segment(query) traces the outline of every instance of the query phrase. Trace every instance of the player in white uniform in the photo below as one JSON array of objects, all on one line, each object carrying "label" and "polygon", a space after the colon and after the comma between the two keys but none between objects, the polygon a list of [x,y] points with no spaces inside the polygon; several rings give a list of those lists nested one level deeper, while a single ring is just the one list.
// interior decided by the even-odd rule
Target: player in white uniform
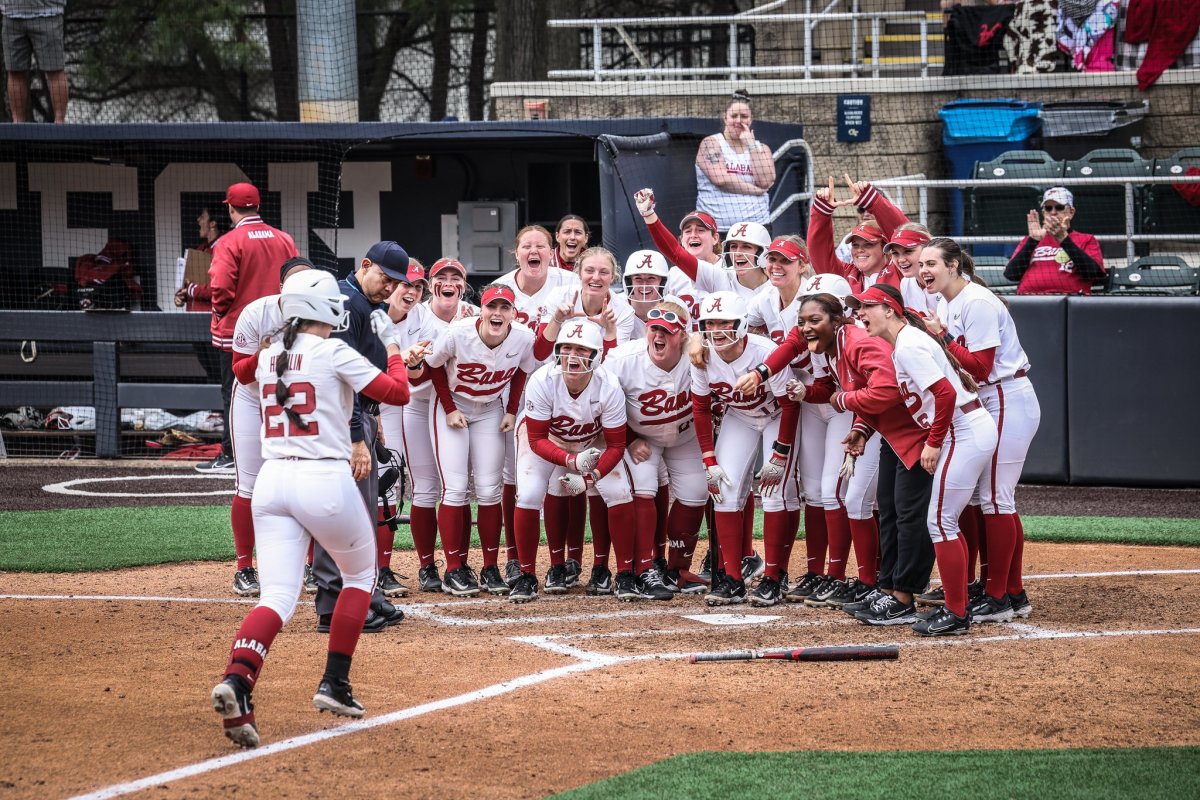
[{"label": "player in white uniform", "polygon": [[336,562],[344,584],[332,616],[325,670],[312,705],[342,716],[362,717],[365,709],[354,697],[348,678],[351,662],[369,607],[377,575],[374,525],[349,469],[351,450],[348,420],[356,391],[380,401],[403,404],[408,395],[405,358],[394,344],[388,344],[388,374],[383,373],[341,340],[328,338],[333,329],[345,326],[347,315],[336,279],[324,271],[306,270],[293,274],[282,286],[280,302],[286,325],[279,340],[262,349],[257,359],[257,381],[261,389],[263,465],[256,481],[253,503],[262,586],[260,603],[242,621],[230,651],[224,678],[211,692],[212,707],[221,715],[226,736],[243,748],[259,745],[251,694],[274,638],[293,614],[301,590],[305,555],[310,539],[316,539]]},{"label": "player in white uniform", "polygon": [[604,346],[605,352],[632,339],[636,320],[634,311],[626,299],[612,290],[614,284],[620,285],[620,274],[615,258],[610,251],[601,247],[592,247],[581,254],[577,262],[577,273],[581,283],[572,287],[562,287],[551,295],[549,308],[544,314],[538,326],[537,356],[542,362],[551,357],[557,335],[565,319],[583,316],[597,323],[604,329]]},{"label": "player in white uniform", "polygon": [[[236,471],[235,490],[231,511],[231,522],[236,558],[236,570],[233,581],[233,591],[240,596],[258,596],[260,589],[257,574],[253,566],[255,538],[251,502],[255,482],[262,463],[260,436],[261,420],[258,386],[255,380],[256,356],[263,340],[280,330],[283,324],[279,295],[270,295],[251,302],[240,313],[234,334],[232,352],[235,379],[230,408],[230,432]],[[280,285],[295,271],[315,268],[308,259],[297,257],[285,261],[280,270]],[[307,588],[311,574],[311,554],[305,571]]]},{"label": "player in white uniform", "polygon": [[998,432],[998,444],[981,477],[971,506],[981,506],[985,533],[987,574],[985,592],[971,608],[972,621],[1010,621],[1016,613],[1026,618],[1032,611],[1021,581],[1023,531],[1015,507],[1015,492],[1029,447],[1040,423],[1040,406],[1032,384],[1026,376],[1031,367],[1017,335],[1015,323],[1005,304],[987,288],[971,281],[973,262],[952,239],[937,238],[922,250],[919,274],[928,291],[942,295],[929,329],[945,335],[948,349],[979,384],[979,398],[994,419]]},{"label": "player in white uniform", "polygon": [[[629,437],[625,459],[633,478],[638,521],[637,572],[644,577],[647,591],[656,598],[665,598],[659,587],[665,584],[666,597],[686,585],[690,594],[703,590],[703,584],[690,575],[680,575],[688,570],[709,494],[692,417],[690,362],[684,356],[689,325],[686,309],[672,301],[658,303],[649,313],[647,340],[627,342],[609,354],[604,368],[616,375],[624,393]],[[668,517],[668,534],[671,545],[667,576],[660,576],[653,563],[657,518],[654,502],[660,487],[660,472],[665,471],[674,503]]]},{"label": "player in white uniform", "polygon": [[[723,562],[713,561],[713,585],[705,601],[712,606],[743,602],[746,594],[742,565],[744,553],[744,505],[750,492],[755,459],[761,449],[764,465],[760,477],[760,491],[763,496],[766,569],[755,598],[765,605],[778,601],[785,571],[789,532],[794,541],[795,534],[786,506],[787,497],[799,498],[792,445],[798,418],[798,405],[787,397],[787,374],[775,375],[748,395],[736,390],[737,379],[765,359],[776,348],[768,338],[747,333],[746,303],[733,292],[717,292],[705,298],[699,325],[708,351],[702,365],[692,364],[692,388],[695,424],[710,493],[714,498],[717,533]],[[715,401],[724,405],[725,411],[715,448],[711,407]],[[722,562],[726,572],[722,581],[716,578]]]},{"label": "player in white uniform", "polygon": [[[428,380],[415,377],[411,382],[411,399],[403,406],[381,405],[380,421],[386,441],[390,447],[402,449],[412,495],[409,526],[420,565],[418,575],[421,591],[442,593],[443,587],[435,559],[437,531],[437,505],[441,496],[442,488],[437,470],[429,424],[433,387]],[[456,320],[479,315],[478,307],[462,300],[467,289],[466,268],[457,260],[442,258],[430,267],[431,296],[427,302],[413,306],[406,316],[396,324],[397,342],[403,349],[419,343],[432,344],[451,323]]]},{"label": "player in white uniform", "polygon": [[929,333],[918,315],[903,308],[900,292],[890,285],[880,284],[850,298],[848,302],[857,309],[870,335],[881,337],[893,346],[893,358],[900,394],[913,420],[929,433],[918,462],[933,477],[933,489],[926,519],[945,593],[945,605],[933,618],[920,621],[913,627],[917,632],[944,634],[966,632],[970,626],[966,611],[966,545],[959,533],[959,517],[969,501],[997,445],[997,426],[978,398],[975,381],[954,359],[936,335]]},{"label": "player in white uniform", "polygon": [[[599,365],[604,344],[600,327],[587,319],[574,319],[564,325],[556,341],[554,360],[538,369],[529,379],[517,429],[518,451],[518,497],[516,515],[517,542],[522,573],[509,596],[514,602],[524,602],[537,598],[536,566],[540,510],[548,492],[557,496],[578,496],[594,486],[608,507],[608,522],[618,562],[616,596],[628,600],[643,598],[632,569],[637,526],[632,480],[622,459],[627,441],[625,398],[614,376]],[[552,568],[557,574],[564,569],[565,530],[548,516],[546,522]]]},{"label": "player in white uniform", "polygon": [[515,295],[509,286],[493,285],[483,290],[481,316],[452,322],[434,344],[426,362],[437,397],[432,406],[429,423],[442,490],[438,524],[446,560],[445,591],[460,597],[478,594],[481,586],[466,563],[471,539],[462,515],[470,514],[468,488],[472,482],[478,507],[478,527],[483,553],[482,582],[489,592],[503,594],[509,590],[496,565],[502,528],[501,490],[505,435],[513,430],[520,397],[528,374],[539,366],[533,355],[533,335],[526,327],[513,325]]},{"label": "player in white uniform", "polygon": [[940,296],[927,292],[924,283],[919,280],[917,272],[922,248],[932,238],[927,228],[919,223],[910,222],[899,226],[884,246],[884,252],[890,262],[878,273],[878,281],[892,285],[900,290],[906,307],[915,309],[923,318],[933,318]]}]

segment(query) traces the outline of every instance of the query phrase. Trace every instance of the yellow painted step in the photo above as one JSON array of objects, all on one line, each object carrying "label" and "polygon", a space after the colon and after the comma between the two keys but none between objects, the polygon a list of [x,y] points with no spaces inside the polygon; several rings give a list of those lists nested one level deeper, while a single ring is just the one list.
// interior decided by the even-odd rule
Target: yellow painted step
[{"label": "yellow painted step", "polygon": [[[919,43],[921,39],[920,34],[886,34],[878,37],[879,43]],[[864,39],[868,42],[872,42],[876,38],[871,35],[867,35]],[[927,38],[931,41],[935,40],[936,36],[933,32]]]},{"label": "yellow painted step", "polygon": [[[891,64],[920,65],[921,61],[920,56],[896,56],[892,57],[881,57],[878,62],[880,65]],[[940,55],[930,55],[928,58],[929,65],[942,65],[944,62],[944,57]],[[869,66],[875,63],[873,59],[865,58],[863,64]]]}]

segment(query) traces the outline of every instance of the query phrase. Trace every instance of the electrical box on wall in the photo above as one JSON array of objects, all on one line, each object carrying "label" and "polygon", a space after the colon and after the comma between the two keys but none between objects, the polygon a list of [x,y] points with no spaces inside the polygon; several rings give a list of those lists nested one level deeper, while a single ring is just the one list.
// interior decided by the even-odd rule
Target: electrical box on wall
[{"label": "electrical box on wall", "polygon": [[512,270],[512,260],[508,253],[513,247],[517,229],[518,204],[514,201],[479,201],[458,203],[458,248],[459,258],[472,274],[499,275]]}]

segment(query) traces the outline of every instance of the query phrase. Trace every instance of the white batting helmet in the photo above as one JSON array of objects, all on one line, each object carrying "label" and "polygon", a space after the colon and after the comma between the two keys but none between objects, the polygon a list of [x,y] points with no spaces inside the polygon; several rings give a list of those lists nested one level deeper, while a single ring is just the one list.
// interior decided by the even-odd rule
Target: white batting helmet
[{"label": "white batting helmet", "polygon": [[297,318],[331,324],[336,331],[345,330],[348,324],[348,313],[343,306],[346,296],[341,293],[337,280],[328,272],[318,269],[298,271],[288,277],[281,288],[281,311],[285,319]]},{"label": "white batting helmet", "polygon": [[657,294],[653,296],[638,296],[637,300],[657,301],[661,300],[667,281],[670,269],[665,258],[656,250],[637,250],[630,254],[625,263],[624,274],[624,284],[626,288],[626,292],[630,299],[634,299],[634,287],[631,279],[637,275],[658,277],[659,281]]},{"label": "white batting helmet", "polygon": [[[770,234],[763,225],[753,222],[739,222],[730,227],[723,244],[724,257],[728,267],[736,271],[746,271],[757,268],[764,268],[761,259],[772,242]],[[733,242],[743,242],[758,248],[757,258],[753,261],[751,266],[737,267],[729,256],[729,244]]]},{"label": "white batting helmet", "polygon": [[[747,316],[748,311],[745,300],[733,291],[721,291],[707,295],[702,302],[698,319],[700,332],[708,346],[718,349],[724,349],[733,345],[746,336],[748,327]],[[736,323],[733,330],[711,331],[707,330],[709,323],[715,321],[732,321]]]},{"label": "white batting helmet", "polygon": [[824,293],[831,294],[844,301],[846,297],[854,293],[853,289],[842,276],[834,274],[817,274],[805,280],[796,296],[801,297]]},{"label": "white batting helmet", "polygon": [[560,348],[566,344],[579,345],[591,350],[592,354],[584,367],[581,371],[592,372],[600,362],[603,349],[603,331],[598,325],[589,320],[577,318],[569,318],[564,322],[556,338],[554,348],[554,357],[560,368],[562,367]]}]

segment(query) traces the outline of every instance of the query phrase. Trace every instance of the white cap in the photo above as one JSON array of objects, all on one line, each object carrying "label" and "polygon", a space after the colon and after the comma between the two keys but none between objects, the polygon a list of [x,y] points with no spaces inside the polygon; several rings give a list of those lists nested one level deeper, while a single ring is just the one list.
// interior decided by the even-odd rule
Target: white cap
[{"label": "white cap", "polygon": [[1071,191],[1064,187],[1055,187],[1047,190],[1044,194],[1041,202],[1043,205],[1048,201],[1053,201],[1061,205],[1069,207],[1073,207],[1073,195]]}]

